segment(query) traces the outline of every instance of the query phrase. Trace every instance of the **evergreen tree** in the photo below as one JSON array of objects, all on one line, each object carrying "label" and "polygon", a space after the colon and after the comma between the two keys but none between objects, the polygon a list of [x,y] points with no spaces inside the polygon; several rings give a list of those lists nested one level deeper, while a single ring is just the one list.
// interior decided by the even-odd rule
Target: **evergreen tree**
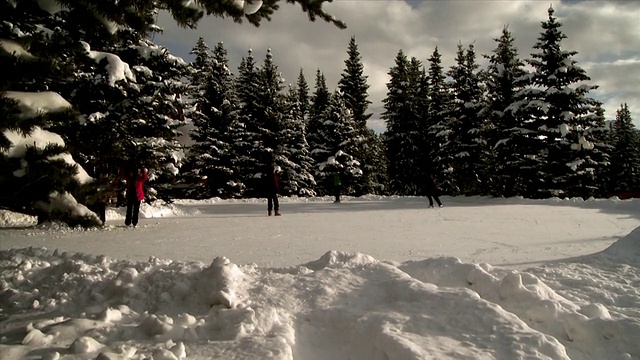
[{"label": "evergreen tree", "polygon": [[418,194],[422,185],[420,170],[425,167],[421,164],[423,147],[423,137],[424,132],[421,126],[422,120],[416,108],[416,102],[421,79],[419,64],[415,59],[409,60],[401,49],[395,58],[395,65],[389,72],[390,80],[387,84],[388,91],[386,97],[383,101],[385,109],[381,117],[386,121],[385,143],[388,161],[389,191],[394,194],[413,195]]},{"label": "evergreen tree", "polygon": [[[206,124],[205,116],[201,109],[207,108],[205,93],[205,89],[211,80],[212,67],[211,50],[202,37],[200,37],[189,54],[195,55],[195,59],[189,64],[189,85],[187,91],[187,96],[190,100],[185,110],[184,114],[191,122],[189,134],[189,139],[193,141],[194,132],[199,132],[196,123]],[[208,191],[204,185],[207,179],[199,172],[198,157],[192,145],[188,150],[188,155],[175,187],[177,191],[182,191],[182,196],[192,198],[209,197]]]},{"label": "evergreen tree", "polygon": [[2,170],[0,174],[0,185],[4,189],[0,199],[0,208],[38,216],[39,220],[61,220],[71,224],[98,225],[101,221],[83,206],[76,204],[76,200],[84,201],[83,189],[93,181],[71,156],[68,145],[60,136],[52,132],[53,127],[79,117],[78,113],[60,93],[61,87],[73,76],[78,48],[65,30],[64,21],[53,13],[45,11],[35,2],[15,2],[0,2],[0,37],[3,43],[0,47],[0,66],[2,70],[0,77],[0,145]]},{"label": "evergreen tree", "polygon": [[533,87],[527,90],[527,113],[533,114],[531,119],[526,119],[529,131],[535,133],[535,138],[542,139],[539,150],[534,156],[540,159],[542,165],[539,171],[539,177],[544,183],[538,192],[538,196],[578,196],[587,197],[599,194],[598,176],[605,176],[608,159],[607,147],[604,143],[604,121],[600,109],[600,105],[596,100],[586,97],[589,91],[598,88],[584,83],[590,79],[573,58],[578,52],[562,50],[561,43],[566,36],[560,30],[562,24],[555,20],[553,7],[548,9],[548,21],[542,22],[543,31],[534,47],[541,52],[532,54],[532,59],[527,61],[534,69],[532,76]]},{"label": "evergreen tree", "polygon": [[616,119],[613,127],[614,143],[613,141],[614,148],[611,158],[611,182],[609,187],[612,194],[617,194],[629,191],[640,191],[640,139],[639,132],[635,129],[629,109],[625,102],[616,112]]},{"label": "evergreen tree", "polygon": [[308,119],[310,102],[309,93],[310,90],[302,69],[300,70],[297,83],[297,87],[296,91],[298,96],[298,100],[299,108],[300,115],[305,122],[305,125]]},{"label": "evergreen tree", "polygon": [[189,54],[191,55],[195,55],[195,59],[190,64],[190,95],[198,98],[203,94],[205,86],[209,83],[213,71],[212,66],[213,65],[211,51],[202,37],[199,37],[194,47]]},{"label": "evergreen tree", "polygon": [[[205,178],[204,184],[193,189],[190,195],[199,198],[219,197],[223,198],[238,197],[242,192],[241,183],[236,182],[234,145],[233,133],[238,121],[237,100],[235,92],[234,78],[228,67],[227,51],[222,43],[218,43],[213,52],[213,56],[208,61],[203,61],[207,57],[199,55],[201,63],[196,56],[192,81],[198,91],[201,86],[203,93],[195,101],[197,111],[192,114],[192,119],[194,127],[191,137],[195,142],[191,149],[190,155],[193,172],[197,178]],[[202,48],[203,43],[199,41],[195,48]],[[208,71],[207,75],[203,76],[200,71]],[[203,80],[205,83],[196,83]]]},{"label": "evergreen tree", "polygon": [[247,191],[247,196],[260,196],[260,180],[265,167],[265,159],[259,159],[255,153],[257,148],[263,147],[262,140],[262,132],[257,121],[259,94],[261,90],[260,75],[251,50],[249,50],[247,57],[242,59],[239,68],[238,77],[236,81],[236,88],[238,99],[240,104],[239,115],[239,132],[235,142],[236,156],[236,167],[240,181],[243,183]]},{"label": "evergreen tree", "polygon": [[426,70],[421,61],[413,56],[410,61],[410,83],[415,84],[415,90],[410,94],[413,98],[413,109],[415,120],[415,132],[413,136],[413,142],[419,146],[415,155],[415,162],[418,166],[414,171],[414,183],[417,190],[416,194],[426,194],[427,181],[425,181],[425,172],[432,172],[432,163],[431,154],[433,151],[433,144],[430,140],[429,132],[428,113],[429,103],[428,78]]},{"label": "evergreen tree", "polygon": [[[332,150],[328,143],[324,133],[322,132],[324,119],[323,114],[328,105],[331,94],[329,93],[324,75],[318,69],[316,73],[315,88],[311,101],[311,105],[307,127],[307,142],[308,140],[311,155],[314,160],[314,168],[316,179],[319,174],[317,171],[319,164],[327,159]],[[316,189],[320,195],[325,195],[324,188],[321,187]]]},{"label": "evergreen tree", "polygon": [[449,135],[449,141],[445,147],[452,162],[454,187],[457,193],[468,195],[474,195],[483,194],[483,171],[486,167],[486,153],[485,124],[479,113],[482,105],[482,90],[478,76],[476,58],[473,45],[469,46],[466,52],[459,43],[456,59],[456,65],[452,66],[448,74],[452,79],[451,87],[454,96],[454,100],[448,115],[450,119],[449,125],[452,132]]},{"label": "evergreen tree", "polygon": [[537,141],[529,136],[518,110],[523,100],[522,91],[528,84],[528,77],[524,66],[524,62],[519,59],[517,50],[514,44],[514,39],[507,27],[504,27],[500,38],[494,39],[498,45],[490,56],[484,55],[489,61],[488,68],[483,74],[486,89],[485,106],[482,113],[489,123],[488,144],[492,151],[493,158],[489,163],[489,168],[494,174],[491,179],[492,195],[509,197],[518,195],[525,196],[536,176],[537,162],[531,160],[530,151]]},{"label": "evergreen tree", "polygon": [[364,75],[364,67],[362,63],[362,59],[356,43],[355,37],[351,37],[347,51],[348,57],[345,61],[345,68],[342,72],[338,87],[344,96],[346,104],[353,114],[353,118],[359,129],[365,129],[367,120],[372,116],[372,113],[367,113],[368,106],[372,103],[368,99],[368,92],[369,86],[366,81],[368,77]]},{"label": "evergreen tree", "polygon": [[384,195],[387,194],[388,188],[388,167],[387,154],[382,136],[371,129],[366,129],[370,134],[366,136],[367,142],[366,146],[370,154],[370,158],[374,161],[369,165],[371,170],[368,169],[369,173],[373,175],[371,183],[373,187],[371,193]]},{"label": "evergreen tree", "polygon": [[315,90],[311,100],[311,105],[310,114],[311,120],[315,118],[319,118],[326,108],[329,102],[329,99],[331,95],[329,91],[326,83],[326,79],[319,69],[318,69],[316,73],[315,86]]},{"label": "evergreen tree", "polygon": [[332,174],[339,173],[341,180],[343,193],[349,195],[355,195],[357,185],[362,174],[360,161],[353,155],[358,149],[360,145],[357,135],[357,127],[350,110],[344,100],[343,94],[337,89],[330,97],[326,108],[322,115],[320,133],[325,140],[325,147],[320,154],[326,156],[317,166],[316,180],[322,194],[331,194],[333,189]]},{"label": "evergreen tree", "polygon": [[[181,81],[187,73],[187,65],[183,60],[172,55],[165,48],[155,44],[130,28],[120,28],[116,36],[112,36],[109,43],[104,35],[94,42],[104,44],[98,49],[93,49],[88,42],[83,42],[85,54],[93,62],[83,66],[66,94],[72,102],[78,104],[78,109],[83,116],[77,121],[71,121],[56,128],[61,135],[72,143],[72,150],[89,170],[90,174],[99,178],[114,176],[123,165],[129,163],[149,169],[150,180],[147,186],[147,197],[153,200],[157,197],[168,200],[172,197],[171,192],[184,156],[183,150],[177,139],[180,134],[178,128],[185,124],[183,95],[186,91],[186,84]],[[87,41],[93,41],[97,34],[93,34]]]},{"label": "evergreen tree", "polygon": [[451,182],[451,166],[452,160],[447,152],[445,146],[449,141],[449,136],[451,132],[447,113],[452,101],[451,95],[447,84],[441,59],[441,55],[436,47],[429,59],[429,66],[426,79],[427,83],[426,87],[427,93],[428,103],[425,109],[425,126],[426,132],[425,139],[427,163],[425,165],[437,179],[440,185],[441,190],[446,193],[452,193],[453,186]]},{"label": "evergreen tree", "polygon": [[315,192],[314,188],[316,184],[313,174],[314,172],[313,165],[314,161],[310,154],[309,147],[306,138],[306,126],[304,120],[299,91],[296,87],[291,86],[287,95],[285,104],[286,108],[282,121],[278,137],[280,140],[280,147],[277,152],[277,157],[276,162],[282,164],[282,174],[280,178],[281,191],[283,195],[314,196]]},{"label": "evergreen tree", "polygon": [[359,179],[360,183],[356,185],[356,193],[360,195],[372,192],[374,189],[379,187],[375,182],[376,174],[379,170],[374,165],[375,160],[373,157],[376,150],[369,147],[376,143],[369,138],[372,134],[367,127],[367,121],[372,115],[372,113],[367,113],[368,106],[372,103],[368,99],[368,89],[367,76],[364,75],[364,68],[355,37],[351,37],[348,47],[347,53],[348,57],[345,61],[345,68],[342,72],[338,87],[345,98],[345,102],[350,110],[356,125],[357,132],[354,139],[358,144],[353,155],[362,160],[361,167],[363,171],[363,176]]},{"label": "evergreen tree", "polygon": [[277,152],[280,146],[279,133],[283,115],[285,111],[283,89],[283,80],[275,64],[270,50],[268,50],[262,67],[256,68],[250,52],[248,58],[241,63],[239,83],[239,96],[242,104],[241,121],[245,127],[243,153],[242,164],[243,178],[249,196],[260,196],[263,187],[262,179],[266,174],[265,170],[275,163],[280,166],[276,161],[284,161]]}]

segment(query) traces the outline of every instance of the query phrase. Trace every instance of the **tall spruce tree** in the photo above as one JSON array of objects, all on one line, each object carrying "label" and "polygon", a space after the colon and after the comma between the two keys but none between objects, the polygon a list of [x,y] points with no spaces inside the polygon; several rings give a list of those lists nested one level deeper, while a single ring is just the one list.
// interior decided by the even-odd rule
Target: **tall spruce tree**
[{"label": "tall spruce tree", "polygon": [[[277,152],[280,145],[279,133],[283,115],[285,110],[283,88],[283,80],[273,59],[272,53],[268,49],[263,65],[257,69],[250,50],[248,57],[242,61],[239,72],[238,87],[238,92],[242,107],[240,112],[241,122],[244,126],[244,132],[240,146],[241,151],[240,168],[243,173],[243,180],[247,188],[247,196],[261,196],[263,185],[263,178],[274,163],[283,161]],[[281,162],[276,164],[282,166]]]},{"label": "tall spruce tree", "polygon": [[494,174],[491,178],[491,191],[494,196],[505,196],[526,195],[527,189],[531,187],[531,183],[536,177],[537,162],[531,160],[530,153],[531,147],[538,141],[531,138],[529,132],[525,128],[518,110],[523,100],[522,90],[528,86],[528,74],[524,67],[524,62],[520,60],[510,31],[505,25],[500,38],[494,39],[497,44],[491,55],[484,55],[489,61],[487,69],[483,73],[484,84],[486,88],[485,105],[482,114],[487,120],[489,124],[489,130],[487,140],[493,156],[488,165]]},{"label": "tall spruce tree", "polygon": [[452,180],[457,193],[467,195],[478,195],[484,193],[483,172],[486,167],[486,126],[480,115],[483,91],[479,79],[477,70],[479,66],[476,62],[476,57],[473,45],[469,45],[466,51],[459,43],[456,58],[456,65],[452,66],[448,74],[452,78],[451,87],[453,92],[454,100],[449,112],[451,134],[445,147],[452,161],[453,173]]},{"label": "tall spruce tree", "polygon": [[296,92],[298,96],[298,103],[300,115],[305,122],[306,123],[308,119],[310,103],[310,99],[309,94],[310,89],[307,82],[301,67],[297,81],[297,85]]},{"label": "tall spruce tree", "polygon": [[264,148],[262,141],[262,131],[257,121],[259,109],[258,104],[260,91],[262,91],[261,86],[260,74],[251,50],[249,50],[247,56],[241,60],[236,81],[236,90],[240,104],[239,115],[239,127],[241,130],[236,141],[236,168],[239,173],[239,178],[246,188],[247,196],[260,196],[261,177],[265,167],[265,159],[261,159],[255,155],[256,148]]},{"label": "tall spruce tree", "polygon": [[387,96],[383,101],[385,110],[382,116],[386,123],[386,129],[384,137],[388,160],[389,191],[394,194],[413,195],[419,193],[422,186],[419,170],[425,167],[421,164],[423,147],[423,137],[424,132],[421,127],[422,121],[416,105],[421,79],[421,73],[419,63],[416,59],[409,60],[401,49],[395,58],[395,65],[389,72],[390,80],[387,84]]},{"label": "tall spruce tree", "polygon": [[[195,141],[190,150],[191,168],[196,178],[205,179],[201,185],[192,189],[190,195],[198,198],[219,197],[224,198],[237,197],[241,195],[243,188],[240,183],[234,181],[238,176],[235,172],[235,156],[233,135],[238,122],[237,98],[235,92],[234,78],[229,69],[228,64],[227,52],[222,43],[218,43],[213,51],[213,55],[207,60],[206,54],[198,55],[193,65],[196,70],[192,76],[192,84],[196,86],[194,90],[201,94],[195,98],[195,105],[198,110],[192,114],[192,120],[194,127],[190,137]],[[194,50],[201,48],[203,44],[199,41]],[[203,71],[209,73],[203,75]],[[205,81],[200,83],[195,81]]]},{"label": "tall spruce tree", "polygon": [[598,177],[606,176],[608,159],[608,148],[604,141],[604,119],[602,115],[599,102],[587,96],[589,91],[598,88],[584,83],[590,79],[573,58],[578,52],[562,50],[561,42],[567,37],[561,32],[561,25],[553,15],[554,11],[551,6],[548,11],[548,21],[542,22],[543,31],[534,46],[539,52],[532,54],[532,58],[527,62],[533,67],[532,80],[533,86],[528,92],[527,112],[532,114],[531,119],[526,119],[529,131],[536,132],[535,137],[542,139],[538,153],[534,155],[542,160],[538,175],[544,183],[538,192],[538,196],[577,196],[588,197],[600,194]]},{"label": "tall spruce tree", "polygon": [[342,72],[338,87],[345,98],[345,102],[350,110],[356,125],[357,132],[354,140],[357,144],[354,155],[362,160],[361,167],[363,171],[363,175],[356,186],[356,193],[359,195],[369,193],[380,186],[375,182],[376,174],[379,170],[375,165],[375,161],[374,157],[376,150],[371,148],[376,144],[371,138],[372,134],[367,127],[367,121],[372,115],[372,113],[367,113],[368,106],[372,103],[368,99],[368,92],[369,86],[367,82],[367,77],[364,73],[364,68],[355,37],[351,37],[348,47],[347,53],[348,57],[345,61],[345,68]]},{"label": "tall spruce tree", "polygon": [[[314,175],[317,181],[319,175],[318,168],[319,164],[326,160],[329,155],[332,151],[323,132],[323,125],[324,119],[323,114],[327,107],[331,96],[328,90],[325,77],[318,68],[316,75],[314,92],[312,96],[309,117],[307,123],[307,142],[308,140],[311,155],[314,160]],[[316,189],[319,195],[325,195],[325,187],[317,187]]]},{"label": "tall spruce tree", "polygon": [[276,158],[276,162],[282,164],[282,174],[280,178],[281,194],[286,195],[309,196],[314,196],[316,183],[313,175],[314,171],[313,165],[314,161],[310,154],[309,146],[306,139],[306,125],[304,120],[299,91],[296,87],[290,86],[285,101],[285,111],[281,121],[281,125],[278,136],[280,140],[280,146],[277,152]]},{"label": "tall spruce tree", "polygon": [[[180,134],[178,128],[185,124],[183,95],[186,91],[187,85],[182,80],[187,73],[187,65],[183,60],[172,55],[164,47],[156,45],[144,35],[131,28],[120,27],[116,36],[110,36],[111,41],[107,42],[106,36],[99,37],[95,32],[82,42],[86,57],[92,60],[91,64],[83,67],[67,95],[72,102],[78,104],[78,109],[84,116],[76,122],[71,121],[58,127],[58,131],[73,144],[73,150],[93,175],[99,178],[113,176],[126,162],[149,169],[150,180],[147,186],[147,196],[151,199],[160,198],[168,200],[172,197],[173,184],[181,166],[184,155],[183,149],[177,139]],[[93,48],[90,42],[102,44],[100,48]]]},{"label": "tall spruce tree", "polygon": [[210,48],[202,37],[199,37],[193,49],[188,53],[195,56],[194,60],[190,63],[190,95],[195,97],[197,101],[203,93],[206,85],[209,81],[212,74],[212,56]]},{"label": "tall spruce tree", "polygon": [[357,152],[360,146],[357,127],[350,109],[344,100],[343,94],[337,89],[330,97],[326,108],[321,117],[320,135],[325,139],[324,150],[321,154],[325,156],[317,165],[316,180],[319,188],[323,194],[333,193],[332,175],[336,173],[340,175],[343,195],[356,195],[359,180],[362,175],[361,164],[360,160],[353,155]]},{"label": "tall spruce tree", "polygon": [[367,82],[368,77],[364,75],[364,68],[361,56],[359,52],[355,37],[351,37],[347,52],[348,58],[344,61],[345,67],[341,75],[338,86],[345,99],[345,102],[352,113],[353,118],[359,129],[365,129],[367,120],[372,116],[372,113],[367,113],[368,106],[372,103],[368,99],[368,92],[369,86]]},{"label": "tall spruce tree", "polygon": [[451,105],[452,97],[446,82],[446,77],[442,64],[441,55],[436,47],[429,59],[429,65],[427,73],[427,93],[428,103],[425,110],[425,127],[426,131],[425,140],[425,144],[427,147],[426,156],[428,160],[426,165],[428,170],[435,176],[439,183],[441,191],[448,193],[452,193],[453,186],[451,180],[451,164],[452,160],[446,150],[445,146],[449,141],[449,136],[451,132],[449,121],[447,114],[448,110]]},{"label": "tall spruce tree", "polygon": [[625,102],[616,112],[616,119],[613,128],[613,144],[614,148],[611,158],[611,172],[609,188],[609,194],[618,194],[633,191],[640,191],[640,134],[633,124],[631,114],[628,106]]},{"label": "tall spruce tree", "polygon": [[69,144],[53,131],[54,127],[79,118],[79,114],[61,93],[73,77],[77,66],[77,58],[81,50],[76,39],[71,37],[62,15],[56,15],[56,11],[48,11],[38,3],[30,1],[16,3],[4,1],[0,5],[0,37],[2,44],[0,48],[0,95],[0,115],[0,162],[3,166],[0,172],[0,185],[4,189],[0,199],[0,208],[38,216],[39,222],[50,219],[61,220],[70,224],[97,225],[101,222],[95,214],[86,211],[86,207],[76,204],[76,200],[85,203],[86,197],[82,190],[93,181],[71,156]]}]

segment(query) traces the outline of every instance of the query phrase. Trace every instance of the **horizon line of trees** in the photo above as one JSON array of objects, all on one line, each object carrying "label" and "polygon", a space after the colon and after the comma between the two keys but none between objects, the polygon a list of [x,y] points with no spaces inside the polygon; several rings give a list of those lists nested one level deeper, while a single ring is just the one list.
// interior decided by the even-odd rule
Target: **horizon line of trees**
[{"label": "horizon line of trees", "polygon": [[[219,42],[211,52],[201,37],[191,53],[197,56],[192,65],[192,96],[195,109],[191,114],[195,128],[191,135],[196,144],[191,148],[184,175],[177,180],[190,188],[179,196],[200,197],[260,197],[260,179],[266,166],[276,164],[283,169],[283,194],[304,196],[332,194],[329,178],[336,172],[342,176],[346,194],[357,196],[367,194],[425,195],[425,172],[437,176],[444,194],[455,195],[521,196],[530,198],[559,197],[601,197],[627,190],[640,190],[640,149],[638,132],[633,126],[627,104],[622,104],[612,128],[606,128],[602,104],[586,95],[596,87],[586,84],[590,79],[573,58],[576,52],[562,50],[561,43],[565,36],[550,7],[531,58],[524,61],[519,58],[511,32],[505,27],[493,53],[485,56],[489,62],[487,69],[480,69],[473,46],[458,45],[456,64],[446,71],[441,64],[441,56],[436,48],[425,65],[415,57],[410,59],[400,50],[391,69],[382,117],[387,125],[385,133],[377,134],[365,125],[370,117],[367,80],[354,36],[350,40],[344,69],[336,91],[329,92],[323,73],[318,68],[312,95],[301,68],[296,84],[285,87],[269,49],[262,65],[258,67],[251,51],[242,59],[236,76],[229,70],[225,47]],[[526,71],[525,64],[534,70]]]}]

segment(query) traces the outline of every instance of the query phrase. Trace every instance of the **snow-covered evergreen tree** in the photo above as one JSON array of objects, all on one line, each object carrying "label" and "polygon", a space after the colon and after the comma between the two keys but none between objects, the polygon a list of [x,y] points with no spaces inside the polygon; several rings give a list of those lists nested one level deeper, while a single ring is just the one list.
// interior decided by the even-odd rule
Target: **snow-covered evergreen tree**
[{"label": "snow-covered evergreen tree", "polygon": [[[239,150],[239,166],[244,184],[247,186],[247,196],[261,196],[263,185],[263,178],[272,166],[281,156],[277,154],[280,144],[279,133],[285,108],[283,89],[283,80],[273,59],[272,52],[268,49],[263,65],[258,69],[250,51],[248,57],[242,60],[239,72],[238,85],[238,95],[242,105],[240,113],[240,122],[245,127],[241,138],[236,140]],[[279,162],[277,165],[282,166]]]},{"label": "snow-covered evergreen tree", "polygon": [[[170,54],[167,49],[154,43],[143,34],[121,24],[114,35],[97,32],[85,35],[81,42],[86,58],[92,62],[82,67],[68,92],[69,97],[83,115],[77,122],[70,122],[58,128],[60,133],[73,144],[73,150],[96,177],[114,176],[124,164],[130,163],[148,169],[150,178],[147,187],[147,197],[151,199],[160,198],[170,200],[174,181],[182,164],[184,152],[177,139],[180,134],[178,128],[185,124],[183,95],[187,86],[181,79],[187,74],[187,65],[183,60]],[[99,48],[91,47],[93,43],[101,44]]]},{"label": "snow-covered evergreen tree", "polygon": [[449,136],[449,141],[445,147],[451,158],[453,171],[452,177],[454,187],[458,194],[471,195],[483,194],[484,181],[483,172],[487,167],[487,157],[486,126],[484,120],[480,115],[483,91],[479,80],[478,71],[479,66],[476,61],[476,57],[473,45],[469,45],[466,51],[459,43],[456,58],[456,63],[447,73],[452,78],[451,87],[454,99],[448,114],[450,121],[449,125],[452,132]]},{"label": "snow-covered evergreen tree", "polygon": [[613,144],[614,148],[611,159],[611,172],[609,188],[610,194],[616,194],[631,191],[640,191],[640,134],[633,124],[631,114],[628,106],[625,102],[616,112],[616,119],[613,128]]},{"label": "snow-covered evergreen tree", "polygon": [[238,99],[240,103],[239,116],[239,131],[235,146],[236,152],[236,168],[239,173],[239,178],[246,188],[249,196],[260,196],[260,191],[261,179],[266,165],[265,163],[266,159],[260,159],[256,153],[256,149],[262,148],[264,150],[262,131],[257,121],[259,109],[258,105],[260,92],[262,91],[261,86],[260,74],[251,50],[249,50],[248,55],[241,60],[236,81],[236,88]]},{"label": "snow-covered evergreen tree", "polygon": [[343,195],[356,195],[356,188],[362,173],[359,160],[353,155],[358,149],[360,145],[357,135],[358,133],[357,126],[353,118],[351,111],[344,100],[343,94],[337,89],[330,97],[326,109],[321,115],[322,119],[320,133],[325,140],[325,147],[322,152],[316,154],[325,156],[317,165],[316,179],[320,194],[333,194],[332,176],[336,173],[340,174]]},{"label": "snow-covered evergreen tree", "polygon": [[285,108],[278,136],[280,144],[276,157],[276,163],[281,164],[282,172],[280,179],[281,194],[286,195],[309,196],[314,196],[316,183],[313,175],[314,171],[313,165],[314,161],[310,154],[309,146],[306,139],[306,125],[304,120],[299,91],[296,87],[290,86],[285,102]]},{"label": "snow-covered evergreen tree", "polygon": [[368,99],[368,92],[369,86],[367,82],[367,77],[364,73],[364,66],[362,62],[362,58],[359,52],[355,37],[351,37],[347,52],[348,58],[344,61],[345,67],[341,75],[338,86],[345,99],[345,102],[353,114],[353,118],[359,129],[365,129],[367,120],[372,116],[372,113],[367,113],[368,106],[372,103]]},{"label": "snow-covered evergreen tree", "polygon": [[395,66],[389,71],[390,79],[387,85],[387,96],[383,101],[385,109],[382,116],[386,123],[386,129],[384,137],[388,160],[389,191],[394,194],[411,195],[419,194],[423,181],[420,173],[424,168],[423,159],[424,139],[423,120],[416,106],[422,78],[422,73],[419,64],[415,59],[409,60],[401,49],[395,58]]},{"label": "snow-covered evergreen tree", "polygon": [[16,2],[5,1],[0,3],[0,93],[0,183],[3,189],[0,199],[0,208],[38,216],[39,221],[52,220],[62,220],[72,225],[79,224],[91,226],[100,224],[99,218],[76,200],[83,201],[83,190],[90,183],[94,182],[70,154],[68,145],[58,134],[51,132],[53,127],[79,117],[72,104],[60,94],[60,89],[73,75],[78,47],[64,30],[64,23],[55,11],[47,11],[46,2],[38,3],[30,1]]},{"label": "snow-covered evergreen tree", "polygon": [[204,89],[209,82],[213,71],[212,67],[214,63],[212,61],[212,54],[210,49],[203,38],[199,37],[193,49],[188,53],[195,56],[194,60],[189,64],[190,72],[189,81],[190,79],[190,95],[195,97],[198,100],[202,100],[200,96],[204,94]]},{"label": "snow-covered evergreen tree", "polygon": [[360,195],[372,192],[381,187],[376,182],[376,174],[379,170],[375,163],[374,157],[377,150],[370,148],[376,144],[370,137],[374,134],[367,128],[367,121],[372,115],[372,113],[367,113],[368,106],[372,103],[368,99],[368,92],[369,86],[367,82],[367,77],[364,73],[364,67],[355,37],[351,37],[348,47],[347,57],[338,87],[345,98],[345,102],[350,110],[356,125],[357,133],[354,141],[359,144],[356,148],[356,153],[352,154],[361,160],[361,167],[363,174],[358,184],[354,184],[357,194]]},{"label": "snow-covered evergreen tree", "polygon": [[451,180],[451,169],[452,159],[445,146],[449,141],[449,137],[451,130],[447,113],[452,101],[452,97],[446,82],[446,77],[442,64],[441,55],[436,47],[429,59],[429,65],[427,73],[427,92],[428,104],[425,110],[424,116],[425,120],[425,139],[427,168],[436,178],[440,185],[441,192],[452,193],[453,186]]},{"label": "snow-covered evergreen tree", "polygon": [[233,135],[238,122],[237,98],[235,92],[234,78],[228,66],[227,52],[222,43],[218,43],[214,49],[212,56],[199,50],[205,48],[206,44],[199,40],[194,49],[198,54],[193,65],[192,85],[199,96],[195,98],[194,103],[197,110],[191,115],[194,127],[190,137],[196,142],[191,146],[189,157],[191,171],[195,178],[203,179],[188,194],[200,198],[219,197],[224,198],[237,197],[241,195],[243,187],[236,181],[234,141]]},{"label": "snow-covered evergreen tree", "polygon": [[514,39],[507,27],[504,27],[500,38],[495,39],[497,46],[491,55],[484,55],[489,61],[488,68],[483,73],[484,83],[486,88],[485,107],[482,111],[482,115],[487,119],[490,127],[487,138],[493,157],[488,165],[493,174],[490,187],[493,195],[510,197],[517,195],[525,196],[532,183],[536,181],[537,162],[531,159],[531,148],[538,140],[530,137],[530,133],[522,122],[523,116],[518,112],[523,101],[521,93],[528,86],[528,78],[523,61],[519,58],[517,49],[514,44]]},{"label": "snow-covered evergreen tree", "polygon": [[298,76],[296,92],[298,96],[298,103],[300,115],[305,122],[307,122],[310,108],[310,98],[309,93],[310,89],[307,82],[302,69],[301,68]]},{"label": "snow-covered evergreen tree", "polygon": [[542,22],[543,31],[534,47],[540,52],[534,53],[528,63],[535,69],[531,75],[533,86],[527,93],[528,102],[525,109],[533,115],[527,122],[528,127],[541,140],[539,151],[534,155],[542,160],[538,175],[544,183],[539,190],[539,196],[578,196],[587,197],[599,194],[599,176],[605,176],[608,159],[608,148],[604,141],[604,119],[601,113],[599,101],[587,97],[589,91],[598,88],[585,83],[590,79],[573,58],[578,52],[562,50],[561,43],[566,37],[560,29],[562,25],[553,15],[554,11],[551,6],[548,11],[548,21]]},{"label": "snow-covered evergreen tree", "polygon": [[[314,160],[314,169],[329,156],[331,149],[327,142],[325,135],[322,131],[324,119],[323,114],[327,107],[331,95],[328,90],[325,77],[318,68],[316,75],[314,92],[311,99],[310,111],[307,123],[307,139],[309,146],[311,155]],[[318,175],[316,172],[314,175]]]}]

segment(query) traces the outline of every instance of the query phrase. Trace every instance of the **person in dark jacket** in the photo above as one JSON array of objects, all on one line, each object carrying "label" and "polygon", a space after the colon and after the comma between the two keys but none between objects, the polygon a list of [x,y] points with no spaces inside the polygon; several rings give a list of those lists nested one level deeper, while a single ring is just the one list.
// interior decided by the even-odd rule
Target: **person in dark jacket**
[{"label": "person in dark jacket", "polygon": [[332,176],[334,195],[335,199],[334,203],[341,203],[340,198],[342,185],[340,175],[338,172],[334,172]]},{"label": "person in dark jacket", "polygon": [[425,172],[426,182],[426,194],[428,198],[430,207],[434,207],[433,200],[435,200],[440,207],[444,207],[443,206],[438,196],[439,191],[438,184],[435,178],[429,171]]},{"label": "person in dark jacket", "polygon": [[139,211],[140,205],[145,196],[143,187],[144,182],[148,180],[148,175],[146,170],[136,166],[130,166],[121,170],[121,177],[126,183],[126,200],[127,208],[125,220],[125,226],[133,225],[135,228],[138,223]]},{"label": "person in dark jacket", "polygon": [[268,207],[268,216],[272,216],[272,210],[274,210],[274,216],[281,216],[279,209],[278,193],[280,191],[278,179],[278,173],[281,167],[273,165],[268,172],[267,170],[266,179],[266,192]]}]

